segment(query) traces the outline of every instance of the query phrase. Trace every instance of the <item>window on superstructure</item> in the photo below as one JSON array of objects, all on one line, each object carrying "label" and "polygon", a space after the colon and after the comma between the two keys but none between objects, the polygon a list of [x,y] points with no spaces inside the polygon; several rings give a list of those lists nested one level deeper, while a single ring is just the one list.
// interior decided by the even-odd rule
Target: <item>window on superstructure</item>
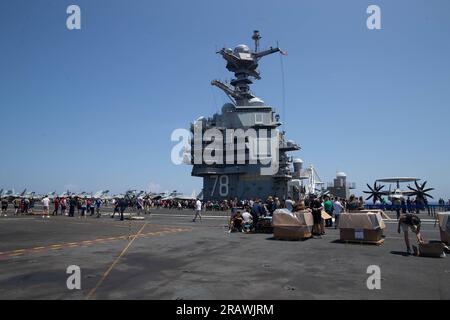
[{"label": "window on superstructure", "polygon": [[263,124],[263,114],[257,113],[255,115],[255,124]]}]

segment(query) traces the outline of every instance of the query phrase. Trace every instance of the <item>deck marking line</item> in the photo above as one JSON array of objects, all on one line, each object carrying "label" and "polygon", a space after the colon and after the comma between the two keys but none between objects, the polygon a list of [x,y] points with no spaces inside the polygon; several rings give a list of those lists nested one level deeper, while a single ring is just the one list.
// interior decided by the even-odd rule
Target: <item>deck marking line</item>
[{"label": "deck marking line", "polygon": [[86,298],[86,300],[89,300],[90,298],[96,291],[101,285],[112,270],[119,261],[121,257],[125,254],[128,249],[143,230],[147,224],[146,222],[141,228],[137,234],[129,241],[128,245],[124,248],[120,254],[111,265],[108,269],[103,275],[97,284],[89,293]]}]

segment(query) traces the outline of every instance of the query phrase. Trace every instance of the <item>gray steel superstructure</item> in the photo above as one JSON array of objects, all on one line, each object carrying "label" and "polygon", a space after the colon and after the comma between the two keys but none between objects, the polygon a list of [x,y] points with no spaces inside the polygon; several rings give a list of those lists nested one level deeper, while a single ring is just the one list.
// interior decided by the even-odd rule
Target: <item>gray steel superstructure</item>
[{"label": "gray steel superstructure", "polygon": [[[271,195],[286,199],[288,182],[294,176],[291,167],[293,159],[289,156],[287,152],[300,150],[299,145],[290,140],[286,140],[284,132],[280,132],[278,128],[281,124],[279,116],[271,106],[265,105],[263,101],[251,92],[250,87],[252,80],[261,78],[257,69],[259,60],[263,57],[281,51],[278,47],[258,52],[260,34],[255,30],[253,37],[255,44],[255,50],[251,51],[247,45],[239,45],[233,50],[224,48],[217,52],[227,61],[226,68],[234,74],[235,78],[231,80],[229,85],[218,80],[213,80],[212,85],[216,86],[225,92],[232,102],[224,104],[220,113],[216,113],[210,118],[199,118],[195,123],[191,124],[191,130],[194,135],[191,146],[191,165],[193,163],[192,176],[203,177],[203,200],[219,200],[235,198],[244,199],[259,198],[264,199]],[[267,163],[263,163],[261,154],[256,162],[250,149],[248,136],[230,135],[229,132],[250,132],[256,132],[257,138],[263,140],[264,137],[270,136],[267,132],[277,137],[276,155],[269,146],[267,155],[278,161],[277,168],[272,174],[263,174],[261,169],[270,167]],[[202,153],[207,149],[210,142],[201,141],[196,138],[195,132],[203,134],[209,129],[217,129],[222,133],[224,138],[220,143],[221,147],[215,150],[212,154],[223,153],[224,162],[220,163],[207,163],[203,160],[200,162],[194,159],[195,145],[201,143]],[[242,151],[242,146],[239,142],[240,137],[245,139],[246,147]],[[238,155],[239,151],[244,152],[245,160]],[[234,161],[225,161],[225,159],[230,160],[230,150]]]}]

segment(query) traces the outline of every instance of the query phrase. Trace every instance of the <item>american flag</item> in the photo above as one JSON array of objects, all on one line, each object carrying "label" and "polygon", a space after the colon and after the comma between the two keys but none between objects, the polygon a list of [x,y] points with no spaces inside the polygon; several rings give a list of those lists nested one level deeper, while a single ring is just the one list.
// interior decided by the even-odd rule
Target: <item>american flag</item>
[{"label": "american flag", "polygon": [[286,56],[289,54],[285,51],[280,50],[280,54]]}]

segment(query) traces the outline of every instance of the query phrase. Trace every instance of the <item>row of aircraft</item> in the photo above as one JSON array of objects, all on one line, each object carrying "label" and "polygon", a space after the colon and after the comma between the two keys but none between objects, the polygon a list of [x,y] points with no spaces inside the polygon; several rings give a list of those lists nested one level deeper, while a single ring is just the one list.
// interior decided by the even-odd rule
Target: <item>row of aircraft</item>
[{"label": "row of aircraft", "polygon": [[29,192],[25,188],[21,193],[17,193],[13,190],[15,189],[9,190],[0,189],[0,198],[6,198],[12,201],[13,199],[20,198],[24,199],[26,198],[36,200],[42,200],[45,196],[52,200],[58,197],[63,198],[75,197],[87,199],[97,199],[108,200],[124,198],[127,199],[132,200],[140,198],[148,198],[154,200],[195,200],[197,197],[194,190],[191,195],[184,195],[176,191],[160,193],[147,192],[145,191],[129,190],[122,194],[110,195],[108,190],[102,190],[95,192],[70,192],[69,190],[60,194],[55,191],[44,195],[40,195],[34,192]]}]

